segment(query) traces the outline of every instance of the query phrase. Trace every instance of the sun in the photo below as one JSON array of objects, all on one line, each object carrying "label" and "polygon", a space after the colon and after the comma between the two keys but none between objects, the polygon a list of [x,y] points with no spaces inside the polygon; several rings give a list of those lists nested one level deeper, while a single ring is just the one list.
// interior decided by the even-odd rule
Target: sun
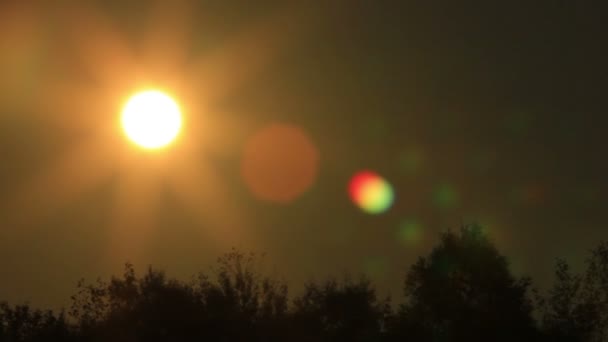
[{"label": "sun", "polygon": [[123,109],[121,119],[122,127],[128,138],[136,144],[146,149],[158,149],[166,146],[175,140],[181,130],[182,122],[182,118],[179,106],[169,95],[157,90],[146,90],[134,94],[127,102]]},{"label": "sun", "polygon": [[[213,20],[198,20],[202,7],[194,1],[155,1],[146,14],[143,27],[136,40],[94,3],[84,2],[57,12],[57,32],[67,38],[58,53],[49,55],[49,66],[61,68],[51,72],[36,83],[35,99],[28,106],[51,126],[64,129],[71,137],[73,132],[87,132],[58,158],[49,158],[49,163],[16,189],[10,202],[14,207],[8,220],[24,225],[46,218],[51,212],[78,201],[92,190],[108,186],[108,179],[116,180],[116,189],[108,219],[109,238],[105,260],[130,260],[145,247],[140,244],[145,229],[156,226],[155,216],[166,188],[191,215],[198,227],[216,227],[220,229],[202,229],[206,240],[212,238],[218,242],[240,240],[249,231],[240,229],[253,221],[226,188],[223,169],[208,161],[240,141],[243,117],[250,119],[247,107],[242,115],[224,115],[225,103],[245,84],[257,84],[258,78],[301,35],[307,32],[308,11],[298,6],[280,6],[230,34],[204,49],[198,49],[199,31],[208,29]],[[206,134],[190,134],[187,139],[180,139],[186,131]]]}]

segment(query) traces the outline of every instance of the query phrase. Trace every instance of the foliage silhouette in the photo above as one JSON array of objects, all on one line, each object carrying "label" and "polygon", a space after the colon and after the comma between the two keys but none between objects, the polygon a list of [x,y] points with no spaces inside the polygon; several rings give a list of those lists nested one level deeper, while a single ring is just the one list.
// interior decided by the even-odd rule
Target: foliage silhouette
[{"label": "foliage silhouette", "polygon": [[601,342],[608,341],[608,242],[601,242],[597,247],[593,249],[586,261],[586,271],[582,274],[573,274],[567,262],[559,258],[556,263],[555,282],[545,298],[540,298],[539,307],[542,317],[542,327],[552,341],[570,341]]},{"label": "foliage silhouette", "polygon": [[70,336],[69,326],[62,311],[57,315],[50,311],[44,311],[31,309],[28,305],[19,305],[12,307],[5,303],[0,303],[0,341],[26,341],[30,342],[41,341],[70,341]]},{"label": "foliage silhouette", "polygon": [[286,333],[284,329],[287,312],[287,286],[282,282],[263,275],[255,269],[256,256],[252,254],[246,255],[233,249],[231,252],[218,259],[218,267],[215,271],[215,281],[203,274],[199,275],[199,287],[198,291],[209,314],[208,318],[217,331],[217,337],[231,337],[227,340],[266,340],[274,338],[278,340]]},{"label": "foliage silhouette", "polygon": [[388,300],[378,301],[376,292],[367,278],[362,278],[358,281],[354,281],[347,277],[343,281],[329,280],[322,283],[311,283],[306,284],[304,293],[294,300],[293,315],[293,331],[298,333],[294,338],[298,341],[377,341],[381,338],[383,325],[386,318],[390,313],[390,304]]},{"label": "foliage silhouette", "polygon": [[[131,264],[126,264],[122,276],[105,281],[99,279],[93,283],[79,282],[68,313],[36,310],[26,305],[11,306],[0,302],[0,342],[65,341],[291,341],[299,342],[318,341],[544,341],[608,342],[608,242],[601,243],[592,250],[582,274],[574,274],[565,260],[557,260],[555,282],[544,298],[538,291],[534,302],[530,299],[531,279],[517,278],[510,273],[507,261],[477,226],[465,226],[457,233],[449,231],[441,235],[439,242],[427,257],[422,257],[409,268],[404,283],[405,301],[394,312],[389,299],[379,299],[374,286],[368,278],[362,277],[354,280],[350,277],[306,283],[303,292],[289,302],[287,285],[282,281],[266,275],[258,268],[260,258],[254,254],[246,254],[234,249],[217,260],[216,267],[207,273],[201,273],[188,282],[168,278],[163,272],[149,268],[140,277]],[[540,319],[538,325],[531,316],[535,308]]]},{"label": "foliage silhouette", "polygon": [[112,278],[108,284],[98,280],[97,284],[87,285],[83,282],[79,282],[79,291],[73,298],[73,304],[70,313],[78,323],[77,335],[83,340],[98,341],[149,341],[182,340],[198,334],[199,322],[204,321],[202,307],[199,303],[199,296],[192,287],[175,280],[168,280],[162,272],[149,269],[143,277],[137,278],[132,265],[127,264],[122,278]]},{"label": "foliage silhouette", "polygon": [[516,279],[511,275],[506,258],[499,253],[477,225],[463,227],[459,234],[449,231],[442,236],[439,245],[434,248],[428,257],[422,257],[412,266],[407,275],[404,288],[407,302],[400,308],[393,332],[396,336],[412,338],[417,341],[517,341],[535,339],[535,326],[532,317],[532,303],[528,296],[528,292],[531,282],[529,278]]},{"label": "foliage silhouette", "polygon": [[282,321],[287,313],[287,285],[263,276],[254,269],[255,254],[245,255],[235,250],[217,260],[219,267],[215,270],[213,279],[201,273],[196,281],[188,284],[175,280],[168,280],[164,273],[150,268],[143,277],[138,278],[132,266],[127,264],[122,278],[112,278],[109,284],[100,281],[90,286],[79,282],[79,291],[73,298],[71,314],[78,322],[80,336],[92,340],[133,341],[155,341],[199,339],[210,338],[214,340],[264,340],[280,334],[280,328],[285,325]]}]

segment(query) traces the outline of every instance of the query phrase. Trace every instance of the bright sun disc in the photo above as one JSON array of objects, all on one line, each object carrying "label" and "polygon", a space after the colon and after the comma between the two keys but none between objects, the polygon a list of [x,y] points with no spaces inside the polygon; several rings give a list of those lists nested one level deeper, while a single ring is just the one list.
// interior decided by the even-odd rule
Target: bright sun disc
[{"label": "bright sun disc", "polygon": [[163,147],[172,142],[177,136],[181,128],[182,120],[179,107],[173,99],[164,93],[156,90],[150,90],[137,93],[128,100],[122,112],[122,126],[128,138],[141,147],[148,149],[155,149]]}]

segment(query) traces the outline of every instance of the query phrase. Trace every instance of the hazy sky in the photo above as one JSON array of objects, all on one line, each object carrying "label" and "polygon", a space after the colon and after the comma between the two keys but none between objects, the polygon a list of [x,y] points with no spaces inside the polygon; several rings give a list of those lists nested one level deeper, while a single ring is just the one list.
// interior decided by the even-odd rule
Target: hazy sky
[{"label": "hazy sky", "polygon": [[[268,253],[267,268],[293,282],[344,272],[369,272],[382,290],[390,290],[398,298],[407,266],[430,250],[440,231],[473,221],[483,225],[518,274],[529,274],[542,285],[548,282],[556,256],[579,262],[596,241],[607,238],[604,195],[608,191],[606,149],[606,25],[600,18],[601,11],[574,1],[514,2],[469,6],[453,3],[442,6],[402,1],[319,1],[303,6],[281,2],[217,1],[176,2],[72,1],[42,2],[38,5],[1,2],[0,15],[0,298],[15,302],[28,301],[37,306],[66,305],[78,279],[119,274],[125,261],[165,268],[170,275],[185,278],[207,267],[231,246]],[[136,90],[153,85],[171,92],[184,109],[184,128],[178,142],[160,152],[142,151],[126,140],[117,120],[123,103]],[[360,170],[373,170],[386,178],[396,192],[392,208],[381,215],[368,215],[350,201],[347,190],[350,178]]]}]

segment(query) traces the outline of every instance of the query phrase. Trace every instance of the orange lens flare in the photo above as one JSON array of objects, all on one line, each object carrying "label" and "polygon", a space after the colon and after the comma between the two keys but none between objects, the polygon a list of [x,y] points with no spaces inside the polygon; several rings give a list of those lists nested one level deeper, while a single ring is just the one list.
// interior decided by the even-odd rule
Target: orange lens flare
[{"label": "orange lens flare", "polygon": [[295,126],[275,123],[267,126],[252,136],[245,146],[241,166],[241,174],[247,186],[254,196],[261,200],[282,203],[290,203],[300,196],[313,185],[317,175],[319,159],[319,153],[315,146],[302,129]]}]

